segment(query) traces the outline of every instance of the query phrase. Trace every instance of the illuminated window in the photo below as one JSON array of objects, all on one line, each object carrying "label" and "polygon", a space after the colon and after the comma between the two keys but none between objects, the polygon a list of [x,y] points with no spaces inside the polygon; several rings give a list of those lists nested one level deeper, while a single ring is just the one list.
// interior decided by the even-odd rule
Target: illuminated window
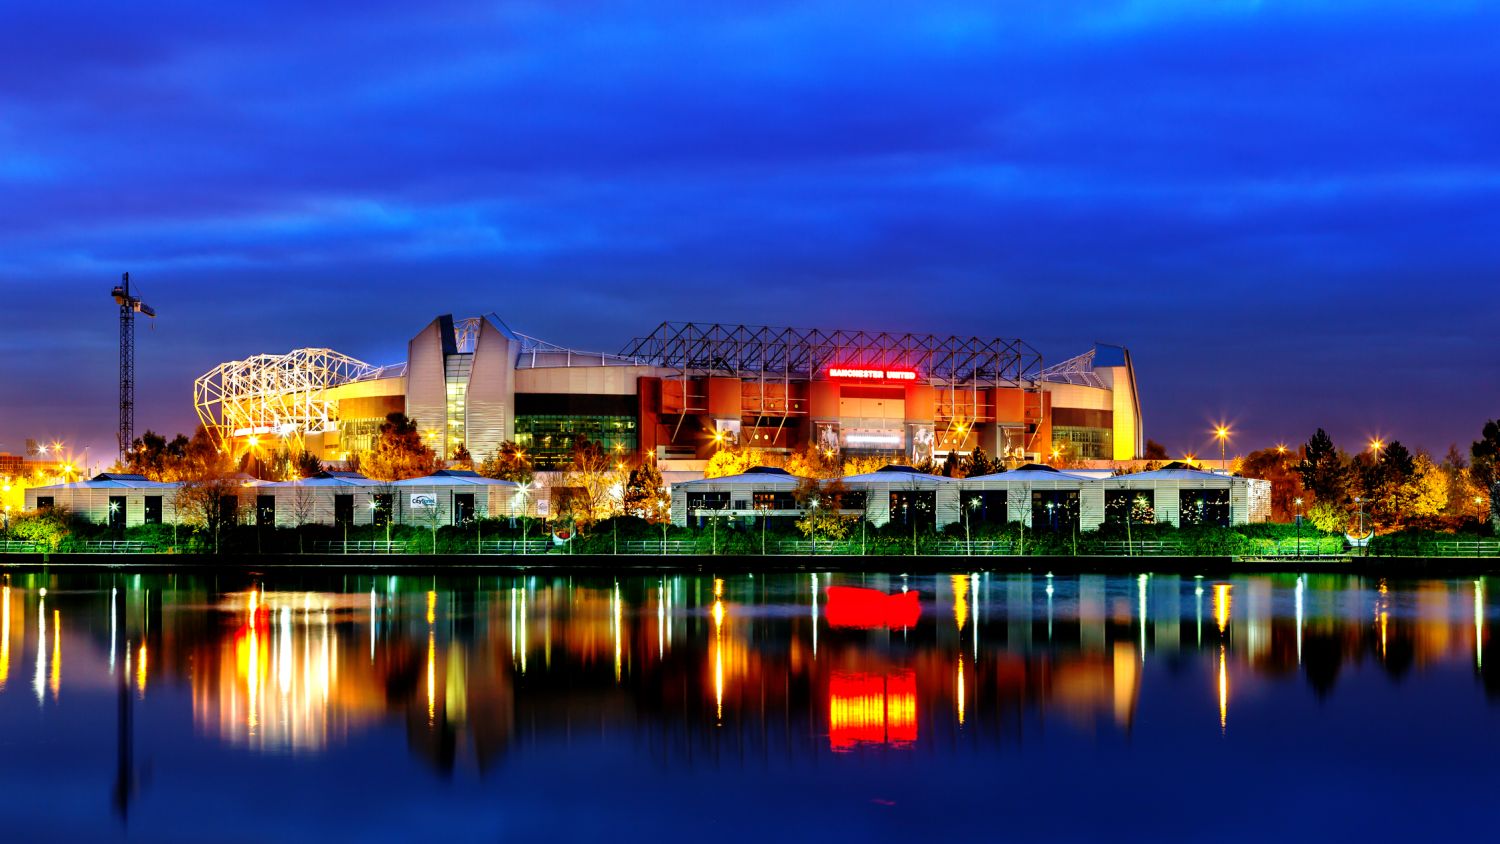
[{"label": "illuminated window", "polygon": [[630,416],[608,415],[517,415],[516,420],[516,444],[529,454],[536,469],[558,468],[570,462],[575,444],[581,437],[596,443],[606,452],[632,454],[638,450],[639,439],[636,419]]},{"label": "illuminated window", "polygon": [[1105,522],[1112,524],[1125,524],[1128,513],[1130,524],[1155,524],[1154,490],[1105,490]]}]

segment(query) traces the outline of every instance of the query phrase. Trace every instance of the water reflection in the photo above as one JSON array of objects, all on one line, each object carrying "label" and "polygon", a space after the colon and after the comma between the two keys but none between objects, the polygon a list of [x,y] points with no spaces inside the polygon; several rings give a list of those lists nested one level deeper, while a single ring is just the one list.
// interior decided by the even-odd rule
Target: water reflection
[{"label": "water reflection", "polygon": [[[1017,720],[1055,716],[1082,728],[1132,730],[1145,688],[1194,670],[1213,691],[1197,699],[1174,685],[1170,694],[1232,738],[1231,704],[1248,690],[1299,676],[1317,699],[1335,694],[1342,671],[1369,660],[1394,679],[1455,660],[1469,667],[1489,700],[1500,694],[1500,680],[1484,661],[1488,593],[1483,580],[1403,583],[1317,575],[1207,579],[1145,574],[1127,577],[965,573],[939,577],[842,574],[574,579],[531,576],[464,583],[360,577],[307,587],[254,580],[227,589],[196,578],[12,576],[0,591],[0,695],[14,695],[13,662],[32,668],[29,692],[37,706],[55,706],[68,686],[96,690],[121,669],[137,702],[186,692],[196,732],[224,745],[258,751],[327,752],[382,724],[403,724],[411,748],[438,770],[495,765],[518,740],[581,730],[655,736],[656,753],[684,755],[732,736],[737,747],[778,745],[784,753],[908,752],[930,742],[1004,742]],[[1149,670],[1156,659],[1165,660],[1166,674]]]}]

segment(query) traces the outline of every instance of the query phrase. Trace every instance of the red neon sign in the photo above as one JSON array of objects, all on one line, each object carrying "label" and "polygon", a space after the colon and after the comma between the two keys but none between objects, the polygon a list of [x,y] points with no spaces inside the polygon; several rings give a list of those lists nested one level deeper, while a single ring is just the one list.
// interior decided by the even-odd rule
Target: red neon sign
[{"label": "red neon sign", "polygon": [[862,380],[913,381],[917,380],[917,374],[915,370],[863,367],[839,366],[828,369],[828,375],[833,378]]}]

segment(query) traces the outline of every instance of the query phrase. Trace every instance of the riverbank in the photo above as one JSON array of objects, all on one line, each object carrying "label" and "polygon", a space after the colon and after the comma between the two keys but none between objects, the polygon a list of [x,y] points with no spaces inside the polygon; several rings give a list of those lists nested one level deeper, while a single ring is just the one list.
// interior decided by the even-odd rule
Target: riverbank
[{"label": "riverbank", "polygon": [[780,555],[501,555],[445,554],[431,555],[331,554],[264,556],[128,554],[11,554],[0,557],[0,572],[22,570],[169,572],[260,572],[310,570],[353,573],[440,574],[471,572],[621,573],[626,574],[665,573],[827,571],[933,572],[982,570],[1000,573],[1062,574],[1147,572],[1204,575],[1239,573],[1318,572],[1400,577],[1500,575],[1500,557],[1382,557],[1246,559],[1226,556],[1082,556],[922,555],[918,556]]}]

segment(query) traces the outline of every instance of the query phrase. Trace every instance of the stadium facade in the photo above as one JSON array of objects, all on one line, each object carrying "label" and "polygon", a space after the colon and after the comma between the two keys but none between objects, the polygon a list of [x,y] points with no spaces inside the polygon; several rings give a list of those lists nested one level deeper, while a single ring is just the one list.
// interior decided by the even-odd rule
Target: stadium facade
[{"label": "stadium facade", "polygon": [[507,441],[516,442],[542,470],[565,463],[578,436],[598,442],[623,459],[653,454],[665,468],[689,469],[727,443],[788,453],[812,446],[844,454],[898,457],[914,463],[983,449],[1017,461],[1047,461],[1057,449],[1086,462],[1140,458],[1144,441],[1135,373],[1126,348],[1103,345],[1047,368],[1036,351],[1021,340],[692,323],[664,323],[613,353],[581,352],[522,335],[494,314],[466,319],[438,316],[409,340],[407,362],[377,367],[328,349],[302,349],[280,355],[261,355],[220,365],[195,382],[195,404],[204,425],[235,447],[269,437],[293,438],[327,461],[370,447],[386,414],[400,410],[415,421],[435,450],[450,458],[461,444],[478,461]]}]

